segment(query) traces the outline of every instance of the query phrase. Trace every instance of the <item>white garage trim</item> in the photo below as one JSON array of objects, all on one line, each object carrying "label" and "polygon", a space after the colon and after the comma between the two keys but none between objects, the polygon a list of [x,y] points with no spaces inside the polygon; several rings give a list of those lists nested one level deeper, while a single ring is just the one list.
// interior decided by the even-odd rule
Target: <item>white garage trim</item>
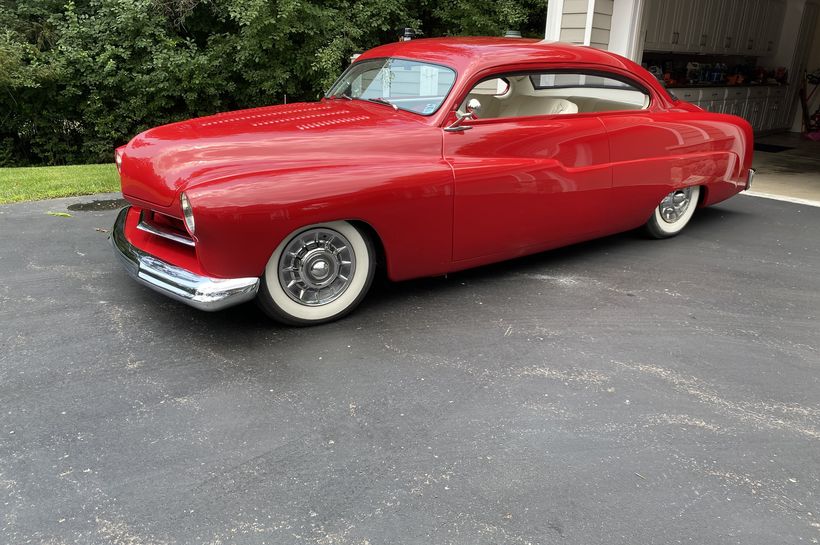
[{"label": "white garage trim", "polygon": [[820,207],[820,201],[785,196],[768,193],[748,191],[739,194],[755,197],[781,201],[810,206]]}]

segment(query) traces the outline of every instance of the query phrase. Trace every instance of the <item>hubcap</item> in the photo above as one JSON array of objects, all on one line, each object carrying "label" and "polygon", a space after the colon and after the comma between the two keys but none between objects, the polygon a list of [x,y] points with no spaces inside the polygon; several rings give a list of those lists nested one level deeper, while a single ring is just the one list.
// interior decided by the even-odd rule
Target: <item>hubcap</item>
[{"label": "hubcap", "polygon": [[331,229],[317,228],[303,232],[292,239],[284,249],[279,261],[279,277],[280,285],[291,299],[303,305],[316,306],[328,304],[339,297],[348,287],[355,272],[355,258],[349,241],[341,234]]},{"label": "hubcap", "polygon": [[682,217],[690,205],[691,199],[692,187],[674,191],[668,194],[661,202],[659,206],[660,215],[663,220],[668,223],[674,223]]}]

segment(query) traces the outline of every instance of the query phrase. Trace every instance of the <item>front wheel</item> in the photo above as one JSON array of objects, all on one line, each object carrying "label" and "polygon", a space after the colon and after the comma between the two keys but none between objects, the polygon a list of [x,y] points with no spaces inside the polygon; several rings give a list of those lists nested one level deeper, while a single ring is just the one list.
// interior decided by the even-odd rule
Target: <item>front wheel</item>
[{"label": "front wheel", "polygon": [[700,186],[692,186],[673,191],[664,197],[660,204],[655,210],[646,225],[646,230],[651,237],[660,239],[675,236],[686,226],[696,209],[700,192]]},{"label": "front wheel", "polygon": [[372,243],[368,236],[348,222],[339,221],[305,227],[291,234],[276,248],[265,269],[257,299],[258,304],[269,317],[288,325],[314,325],[338,319],[352,311],[365,296],[373,279],[375,268],[375,256]]}]

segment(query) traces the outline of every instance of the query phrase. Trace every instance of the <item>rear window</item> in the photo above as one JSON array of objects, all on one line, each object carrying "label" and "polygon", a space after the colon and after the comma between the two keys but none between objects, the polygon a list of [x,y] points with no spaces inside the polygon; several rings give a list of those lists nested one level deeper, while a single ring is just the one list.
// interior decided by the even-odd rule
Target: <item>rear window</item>
[{"label": "rear window", "polygon": [[633,90],[638,91],[636,86],[620,80],[605,76],[581,73],[549,73],[545,74],[534,74],[530,75],[530,79],[535,90],[539,90],[551,88],[580,88],[578,87],[609,89]]}]

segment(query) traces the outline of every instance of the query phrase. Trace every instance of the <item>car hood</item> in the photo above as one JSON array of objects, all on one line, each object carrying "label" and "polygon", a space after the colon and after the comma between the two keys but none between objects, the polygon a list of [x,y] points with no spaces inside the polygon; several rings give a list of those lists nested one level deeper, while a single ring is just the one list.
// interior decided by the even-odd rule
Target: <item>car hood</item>
[{"label": "car hood", "polygon": [[181,191],[212,181],[294,166],[303,167],[309,164],[342,164],[346,160],[360,162],[368,156],[398,153],[407,146],[408,138],[413,138],[414,146],[429,147],[434,156],[440,156],[440,135],[425,123],[426,118],[385,105],[356,100],[335,99],[312,103],[298,103],[230,112],[194,119],[153,128],[136,136],[122,151],[121,181],[123,194],[127,197],[165,207],[171,206]]}]

